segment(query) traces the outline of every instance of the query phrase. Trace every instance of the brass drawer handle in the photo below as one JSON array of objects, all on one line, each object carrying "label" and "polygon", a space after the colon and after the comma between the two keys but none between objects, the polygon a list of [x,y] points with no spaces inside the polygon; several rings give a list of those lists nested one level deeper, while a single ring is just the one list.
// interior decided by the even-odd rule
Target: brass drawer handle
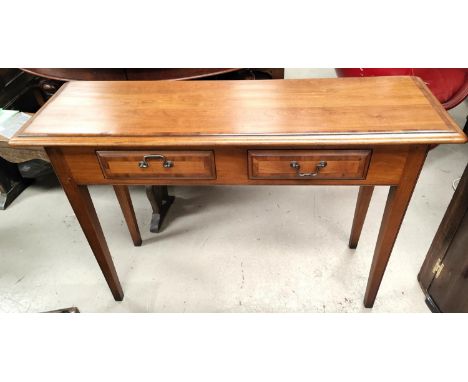
[{"label": "brass drawer handle", "polygon": [[165,156],[158,154],[150,154],[152,155],[147,155],[143,156],[143,160],[137,163],[140,168],[145,168],[149,167],[149,163],[148,160],[151,159],[160,159],[164,162],[162,164],[164,168],[170,168],[174,165],[173,161],[169,160],[166,159]]},{"label": "brass drawer handle", "polygon": [[328,165],[326,161],[321,161],[316,164],[316,168],[315,172],[307,173],[301,173],[300,170],[300,164],[296,161],[291,161],[289,166],[296,170],[296,174],[301,177],[313,177],[319,174],[320,170]]}]

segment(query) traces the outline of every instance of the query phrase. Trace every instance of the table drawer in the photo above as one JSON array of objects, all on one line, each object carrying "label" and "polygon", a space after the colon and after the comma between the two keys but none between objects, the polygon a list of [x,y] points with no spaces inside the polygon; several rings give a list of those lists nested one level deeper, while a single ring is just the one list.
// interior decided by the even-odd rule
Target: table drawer
[{"label": "table drawer", "polygon": [[115,179],[130,178],[134,179],[143,178],[168,179],[180,178],[187,179],[216,179],[216,175],[213,151],[152,151],[141,150],[137,151],[96,151],[104,176],[109,179]]},{"label": "table drawer", "polygon": [[365,179],[371,155],[371,150],[252,150],[248,152],[249,166],[249,177],[252,179]]}]

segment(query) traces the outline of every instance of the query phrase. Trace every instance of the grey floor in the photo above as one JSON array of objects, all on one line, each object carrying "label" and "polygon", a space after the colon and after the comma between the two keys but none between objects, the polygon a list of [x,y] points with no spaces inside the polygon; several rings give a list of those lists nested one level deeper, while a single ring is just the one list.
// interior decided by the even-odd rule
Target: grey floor
[{"label": "grey floor", "polygon": [[[452,182],[460,176],[468,161],[468,145],[444,145],[430,152],[403,224],[374,308],[365,310],[362,303],[368,272],[387,193],[388,187],[376,188],[358,248],[350,251],[347,245],[358,187],[268,187],[179,187],[170,189],[177,199],[171,210],[164,231],[154,235],[148,231],[151,212],[142,187],[130,188],[144,243],[140,248],[133,247],[111,186],[91,187],[91,193],[125,292],[124,302],[114,301],[61,188],[53,176],[42,179],[27,189],[6,211],[0,211],[0,312],[39,312],[77,305],[82,312],[428,312],[416,276],[447,206],[453,194]],[[327,69],[290,69],[285,72],[288,78],[333,76],[334,72]],[[468,112],[468,105],[464,104],[451,111],[457,122],[462,126]]]}]

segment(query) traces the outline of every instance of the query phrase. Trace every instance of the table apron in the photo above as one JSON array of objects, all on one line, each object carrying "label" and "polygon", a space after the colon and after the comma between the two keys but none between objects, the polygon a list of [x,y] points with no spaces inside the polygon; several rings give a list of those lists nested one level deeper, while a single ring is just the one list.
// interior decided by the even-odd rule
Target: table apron
[{"label": "table apron", "polygon": [[[195,148],[191,150],[212,150],[215,158],[215,179],[155,178],[140,178],[133,176],[118,178],[106,178],[104,174],[96,152],[104,150],[113,150],[112,148],[100,147],[63,147],[59,148],[53,147],[45,148],[48,153],[58,153],[67,166],[74,182],[83,185],[211,185],[396,185],[400,183],[401,178],[406,161],[410,151],[410,145],[359,147],[353,146],[308,148],[304,150],[370,150],[371,154],[368,167],[366,171],[364,179],[318,179],[314,178],[296,179],[250,179],[249,174],[249,168],[248,151],[258,149],[257,147],[247,148],[223,148],[213,147]],[[190,150],[190,148],[166,147],[157,147],[147,148],[135,147],[130,150],[152,151],[165,150]],[[284,147],[283,150],[293,150],[293,147]],[[124,152],[130,149],[126,148],[125,150],[115,150]],[[269,150],[262,146],[261,150]],[[278,146],[273,148],[278,151]]]}]

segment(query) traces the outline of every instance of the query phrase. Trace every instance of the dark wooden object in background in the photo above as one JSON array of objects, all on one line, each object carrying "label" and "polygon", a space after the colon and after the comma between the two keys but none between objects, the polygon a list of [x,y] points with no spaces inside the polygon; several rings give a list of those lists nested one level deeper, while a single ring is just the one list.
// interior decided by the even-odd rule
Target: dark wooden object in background
[{"label": "dark wooden object in background", "polygon": [[80,313],[79,309],[76,307],[68,307],[70,308],[66,308],[49,311],[45,312],[46,313]]},{"label": "dark wooden object in background", "polygon": [[4,109],[19,110],[30,113],[36,112],[45,102],[44,95],[40,87],[40,82],[38,78],[19,69],[12,69],[0,68],[0,107]]},{"label": "dark wooden object in background", "polygon": [[175,197],[168,194],[168,190],[167,186],[146,186],[146,191],[149,202],[150,201],[152,209],[152,217],[150,227],[150,232],[155,233],[161,232],[160,231],[163,223],[168,211],[170,207],[174,201]]},{"label": "dark wooden object in background", "polygon": [[[38,159],[42,160],[47,157],[44,150],[39,148],[21,149],[15,149],[8,147],[8,139],[0,135],[0,210],[4,210],[28,185],[32,183],[32,180],[23,177],[18,168],[18,163]],[[44,96],[40,89],[39,82],[37,78],[18,69],[12,69],[0,68],[0,108],[15,110],[20,110],[24,112],[36,112],[44,103]],[[49,165],[44,164],[45,168]]]},{"label": "dark wooden object in background", "polygon": [[0,210],[6,209],[11,202],[31,183],[31,180],[23,178],[20,173],[16,164],[15,163],[11,163],[0,157]]},{"label": "dark wooden object in background", "polygon": [[284,78],[284,68],[254,68],[250,69],[240,68],[136,68],[132,69],[128,68],[29,68],[23,70],[33,75],[46,78],[65,82],[75,80],[98,81],[114,81],[137,80],[175,80],[226,79],[256,79],[265,78],[280,79]]},{"label": "dark wooden object in background", "polygon": [[431,310],[435,312],[461,312],[468,313],[468,166],[467,166],[440,225],[418,276],[419,282],[426,296],[426,301]]}]

